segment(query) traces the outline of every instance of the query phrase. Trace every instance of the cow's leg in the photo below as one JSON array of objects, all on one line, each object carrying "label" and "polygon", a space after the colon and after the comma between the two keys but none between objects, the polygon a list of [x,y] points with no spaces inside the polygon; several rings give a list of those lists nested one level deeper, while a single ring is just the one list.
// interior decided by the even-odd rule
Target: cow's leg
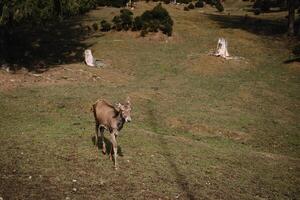
[{"label": "cow's leg", "polygon": [[114,155],[114,163],[115,169],[117,169],[117,165],[118,167],[117,162],[117,142],[116,140],[117,130],[114,130],[111,134],[111,139]]},{"label": "cow's leg", "polygon": [[99,128],[99,125],[100,124],[96,123],[95,128],[95,144],[97,148],[98,146],[98,137],[99,133],[98,135]]},{"label": "cow's leg", "polygon": [[100,127],[100,135],[102,143],[102,153],[105,154],[106,154],[106,145],[104,139],[104,132],[105,128],[104,127]]}]

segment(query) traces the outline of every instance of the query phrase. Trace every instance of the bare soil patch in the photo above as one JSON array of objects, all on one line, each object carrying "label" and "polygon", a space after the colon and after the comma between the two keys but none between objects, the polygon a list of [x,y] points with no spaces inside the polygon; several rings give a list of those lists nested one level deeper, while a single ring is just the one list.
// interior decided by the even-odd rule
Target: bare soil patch
[{"label": "bare soil patch", "polygon": [[[77,82],[101,82],[112,85],[123,85],[128,83],[133,77],[117,70],[109,67],[99,68],[87,67],[85,64],[75,64],[63,65],[52,68],[47,71],[40,73],[29,72],[25,70],[20,70],[15,73],[9,73],[3,70],[0,71],[0,90],[4,91],[14,89],[20,87],[27,87],[39,85],[40,86],[56,85],[65,84],[71,84]],[[107,63],[111,63],[108,60]]]},{"label": "bare soil patch", "polygon": [[[142,37],[140,31],[121,31],[119,32],[110,32],[107,34],[113,34],[117,35],[121,38],[125,40],[128,40],[128,37],[136,39],[141,42],[151,42],[166,43],[170,43],[168,42],[174,43],[181,42],[182,40],[182,39],[177,33],[173,33],[173,35],[169,37],[161,32],[152,32],[148,33],[145,37]],[[115,41],[117,41],[116,39]]]},{"label": "bare soil patch", "polygon": [[300,63],[298,62],[294,62],[292,63],[286,64],[286,65],[290,72],[291,71],[293,73],[300,74]]}]

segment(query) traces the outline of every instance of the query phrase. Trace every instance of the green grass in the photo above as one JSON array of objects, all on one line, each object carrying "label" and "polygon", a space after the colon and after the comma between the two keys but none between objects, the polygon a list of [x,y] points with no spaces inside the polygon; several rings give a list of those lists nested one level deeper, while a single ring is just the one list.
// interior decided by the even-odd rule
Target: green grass
[{"label": "green grass", "polygon": [[[240,29],[220,29],[220,25],[197,10],[186,12],[168,6],[175,23],[173,40],[167,42],[137,38],[125,33],[107,33],[102,37],[92,37],[85,42],[93,45],[92,49],[97,57],[113,61],[110,70],[120,73],[118,80],[128,76],[132,78],[121,84],[116,84],[114,80],[93,82],[73,82],[69,84],[24,87],[0,93],[0,196],[6,199],[64,199],[68,196],[72,199],[160,199],[262,199],[299,199],[299,141],[299,99],[299,73],[291,70],[281,62],[289,55],[283,40],[273,45],[273,36],[262,36]],[[131,97],[133,105],[133,122],[124,127],[118,140],[123,156],[119,158],[120,169],[116,172],[111,161],[93,146],[94,122],[90,107],[97,98],[105,98],[114,103],[123,99],[128,95]],[[208,51],[214,48],[218,36],[225,36],[231,45],[229,50],[233,55],[245,57],[240,61],[220,61],[207,55]],[[110,19],[118,9],[104,9],[91,12],[91,19]],[[151,8],[154,4],[141,4],[134,12],[141,13],[144,8]],[[209,73],[188,70],[192,67],[198,69],[212,68]],[[206,12],[215,12],[207,8]]]}]

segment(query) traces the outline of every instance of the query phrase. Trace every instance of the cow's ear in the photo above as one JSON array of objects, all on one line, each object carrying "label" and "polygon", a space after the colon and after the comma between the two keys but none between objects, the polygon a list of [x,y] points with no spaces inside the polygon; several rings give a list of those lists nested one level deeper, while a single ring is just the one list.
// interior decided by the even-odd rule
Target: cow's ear
[{"label": "cow's ear", "polygon": [[122,109],[121,108],[120,109],[121,105],[120,103],[116,103],[115,106],[116,109],[118,110]]},{"label": "cow's ear", "polygon": [[130,98],[129,95],[126,99],[126,103],[129,105],[131,105],[130,100]]},{"label": "cow's ear", "polygon": [[119,104],[118,102],[117,107],[119,110],[124,110],[125,109],[124,104],[123,106],[120,102]]}]

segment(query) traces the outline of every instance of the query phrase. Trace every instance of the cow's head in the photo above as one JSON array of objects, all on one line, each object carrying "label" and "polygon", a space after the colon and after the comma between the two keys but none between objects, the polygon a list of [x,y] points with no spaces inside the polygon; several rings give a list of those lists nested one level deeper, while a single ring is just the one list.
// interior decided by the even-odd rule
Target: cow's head
[{"label": "cow's head", "polygon": [[117,106],[120,111],[122,116],[125,120],[125,122],[130,122],[131,120],[131,106],[130,99],[131,98],[127,97],[126,102],[125,104],[118,103]]}]

